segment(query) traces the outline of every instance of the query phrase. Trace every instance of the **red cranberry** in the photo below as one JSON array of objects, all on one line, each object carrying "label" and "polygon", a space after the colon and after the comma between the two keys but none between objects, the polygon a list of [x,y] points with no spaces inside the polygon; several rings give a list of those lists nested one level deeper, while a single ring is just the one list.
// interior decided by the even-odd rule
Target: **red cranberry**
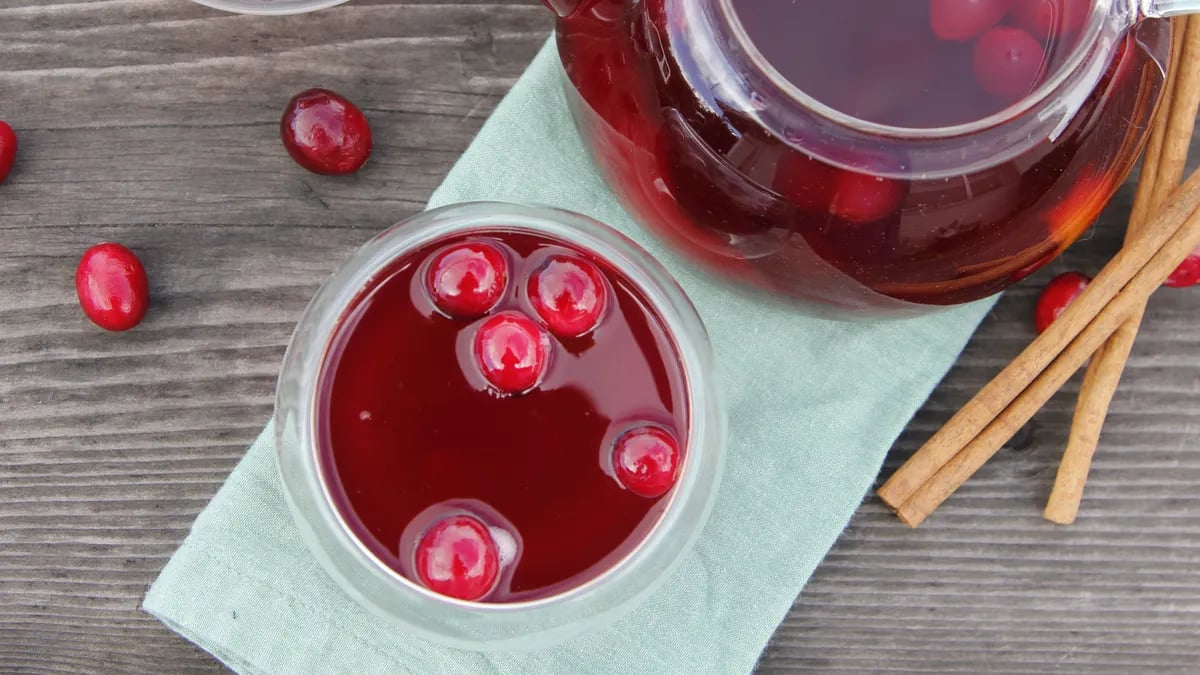
[{"label": "red cranberry", "polygon": [[6,179],[14,162],[17,150],[17,139],[13,130],[6,122],[0,120],[0,184],[2,184]]},{"label": "red cranberry", "polygon": [[1165,283],[1166,286],[1177,288],[1189,287],[1200,283],[1200,249],[1197,249],[1184,260],[1168,278]]},{"label": "red cranberry", "polygon": [[862,38],[862,63],[854,69],[854,77],[842,78],[829,102],[836,108],[857,118],[890,125],[907,126],[910,121],[916,121],[915,110],[911,100],[913,91],[934,91],[940,58],[936,50],[936,43],[907,26],[897,26],[889,23],[872,31]]},{"label": "red cranberry", "polygon": [[534,321],[522,313],[511,311],[497,314],[487,319],[479,326],[474,339],[474,354],[477,364],[487,381],[502,393],[517,394],[531,390],[539,383],[545,371],[549,355],[549,339]]},{"label": "red cranberry", "polygon": [[1035,326],[1038,334],[1042,334],[1079,294],[1081,294],[1091,281],[1091,277],[1075,272],[1067,272],[1056,277],[1050,281],[1040,294],[1035,308]]},{"label": "red cranberry", "polygon": [[362,167],[370,154],[372,143],[370,127],[361,111],[352,103],[334,92],[323,89],[310,89],[299,94],[290,101],[281,119],[281,136],[287,151],[296,162],[306,169],[315,173],[336,175],[352,173]]},{"label": "red cranberry", "polygon": [[937,37],[944,40],[965,41],[972,39],[1000,22],[1008,12],[1013,0],[930,0],[930,16],[931,28]]},{"label": "red cranberry", "polygon": [[148,307],[149,295],[147,278],[143,265],[132,251],[116,243],[100,243],[85,251],[76,271],[75,285],[81,307],[90,320],[102,328],[112,331],[123,331],[133,328],[142,320]]},{"label": "red cranberry", "polygon": [[1014,0],[1013,12],[1016,25],[1041,39],[1073,33],[1081,29],[1086,21],[1093,4],[1092,0]]},{"label": "red cranberry", "polygon": [[866,223],[881,219],[897,210],[905,198],[905,187],[903,183],[896,180],[850,171],[837,171],[834,186],[834,195],[829,209],[831,213],[845,220],[855,223]]},{"label": "red cranberry", "polygon": [[987,31],[975,43],[973,57],[973,67],[976,80],[982,89],[992,95],[1009,102],[1014,102],[1027,94],[1036,87],[1042,70],[1045,54],[1041,43],[1025,31],[1015,28],[1000,26]]},{"label": "red cranberry", "polygon": [[617,479],[625,488],[642,497],[653,498],[663,495],[674,485],[677,475],[680,455],[678,442],[671,433],[657,426],[644,426],[627,431],[618,438],[614,448],[613,463]]},{"label": "red cranberry", "polygon": [[467,242],[450,246],[435,255],[429,267],[426,280],[428,290],[438,308],[453,317],[472,318],[482,316],[492,309],[501,298],[506,287],[508,272],[508,265],[504,254],[494,245],[484,242]]},{"label": "red cranberry", "polygon": [[530,278],[528,284],[528,294],[531,304],[538,315],[555,335],[565,338],[578,337],[590,332],[598,325],[608,301],[607,288],[600,270],[592,263],[576,256],[556,255],[547,260]]},{"label": "red cranberry", "polygon": [[422,536],[416,547],[415,563],[416,573],[421,583],[432,591],[449,597],[470,601],[479,600],[493,589],[499,576],[500,566],[499,550],[487,527],[476,518],[466,515],[455,515],[437,521]]},{"label": "red cranberry", "polygon": [[791,151],[782,155],[777,165],[775,176],[774,190],[803,212],[824,213],[828,211],[833,192],[837,171],[832,167],[800,152]]}]

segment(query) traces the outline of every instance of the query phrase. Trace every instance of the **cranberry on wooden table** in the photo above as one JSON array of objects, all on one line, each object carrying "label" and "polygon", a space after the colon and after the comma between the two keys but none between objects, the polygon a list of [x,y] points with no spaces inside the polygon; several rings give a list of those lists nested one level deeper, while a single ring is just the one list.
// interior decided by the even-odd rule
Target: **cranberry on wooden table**
[{"label": "cranberry on wooden table", "polygon": [[658,426],[643,426],[627,431],[619,437],[614,447],[613,464],[617,479],[625,488],[642,497],[654,498],[665,494],[675,483],[679,462],[679,443],[672,434]]},{"label": "cranberry on wooden table", "polygon": [[326,89],[311,89],[300,93],[289,102],[281,121],[281,137],[287,151],[300,166],[315,173],[331,175],[348,174],[356,171],[364,165],[370,153],[372,145],[371,131],[365,116],[353,103],[336,93]]},{"label": "cranberry on wooden table", "polygon": [[1043,333],[1051,324],[1086,288],[1091,281],[1090,277],[1077,272],[1067,272],[1056,277],[1049,282],[1040,294],[1035,309],[1035,326],[1038,334]]},{"label": "cranberry on wooden table", "polygon": [[528,294],[530,302],[538,316],[545,322],[551,332],[560,337],[567,338],[579,337],[590,332],[599,324],[607,303],[607,289],[600,271],[590,262],[577,256],[557,255],[547,260],[530,278],[528,284]]},{"label": "cranberry on wooden table", "polygon": [[3,183],[7,178],[14,162],[17,150],[17,139],[12,127],[2,120],[0,120],[0,183]]},{"label": "cranberry on wooden table", "polygon": [[81,308],[90,320],[102,328],[112,331],[125,331],[137,325],[145,315],[149,302],[148,280],[143,265],[134,253],[120,244],[105,242],[92,247],[85,252],[77,268],[75,281],[76,289]]},{"label": "cranberry on wooden table", "polygon": [[500,566],[499,548],[485,524],[476,518],[468,515],[455,515],[437,521],[422,536],[416,547],[415,565],[418,578],[424,586],[440,594],[457,599],[471,601],[484,597],[493,589],[499,576]]},{"label": "cranberry on wooden table", "polygon": [[1012,4],[1012,0],[930,0],[930,24],[935,35],[944,40],[967,41],[979,35],[984,31],[998,24],[1008,12]]},{"label": "cranberry on wooden table", "polygon": [[472,318],[483,316],[495,306],[503,294],[507,284],[508,266],[505,256],[495,245],[485,242],[467,242],[453,245],[436,254],[429,266],[426,282],[434,303],[440,310],[453,317]]}]

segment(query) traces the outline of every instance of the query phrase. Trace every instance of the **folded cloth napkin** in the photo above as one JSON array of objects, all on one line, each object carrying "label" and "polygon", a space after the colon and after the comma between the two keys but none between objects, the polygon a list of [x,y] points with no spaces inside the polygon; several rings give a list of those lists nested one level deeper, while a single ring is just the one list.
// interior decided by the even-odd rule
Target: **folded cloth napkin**
[{"label": "folded cloth napkin", "polygon": [[870,487],[888,448],[952,363],[991,304],[986,301],[913,320],[859,323],[825,321],[754,302],[690,267],[632,221],[598,177],[572,125],[561,88],[560,65],[552,44],[546,45],[433,197],[430,206],[482,199],[543,203],[577,211],[609,223],[643,245],[675,274],[696,305],[710,333],[728,403],[730,427],[726,471],[710,522],[671,579],[644,603],[612,627],[539,652],[475,653],[439,647],[385,624],[342,593],[312,558],[294,527],[278,482],[272,427],[266,428],[202,515],[145,597],[145,609],[237,671],[256,673],[695,673],[742,673],[750,671],[773,632]]}]

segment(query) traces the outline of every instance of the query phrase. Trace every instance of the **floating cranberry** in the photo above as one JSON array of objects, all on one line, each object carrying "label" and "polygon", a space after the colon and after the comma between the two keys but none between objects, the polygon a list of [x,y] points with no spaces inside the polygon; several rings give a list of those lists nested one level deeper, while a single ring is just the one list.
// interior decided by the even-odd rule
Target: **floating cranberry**
[{"label": "floating cranberry", "polygon": [[479,326],[474,339],[474,354],[477,365],[487,381],[502,393],[517,394],[529,391],[539,383],[546,369],[549,355],[549,338],[534,321],[522,313],[510,311],[497,314],[487,319]]},{"label": "floating cranberry", "polygon": [[415,562],[416,573],[421,583],[434,592],[461,600],[474,601],[486,596],[494,587],[499,576],[500,566],[499,550],[486,525],[474,517],[467,515],[455,515],[438,520],[422,536],[416,547]]},{"label": "floating cranberry", "polygon": [[1028,33],[1016,28],[1001,26],[992,29],[982,35],[975,44],[973,55],[973,67],[975,78],[982,89],[992,95],[1011,103],[1026,95],[1036,87],[1044,65],[1045,53],[1041,43]]},{"label": "floating cranberry", "polygon": [[827,212],[833,193],[837,170],[830,166],[803,153],[793,151],[783,154],[776,167],[774,189],[792,204],[802,211],[822,213]]},{"label": "floating cranberry", "polygon": [[576,256],[556,255],[548,259],[530,278],[528,284],[528,297],[535,311],[554,334],[564,338],[578,337],[590,332],[598,325],[608,302],[606,285],[599,269],[589,261]]},{"label": "floating cranberry", "polygon": [[299,94],[290,101],[281,119],[281,136],[288,153],[301,166],[314,173],[335,175],[352,173],[362,167],[370,153],[372,145],[371,130],[365,117],[355,105],[340,95],[325,89],[310,89]]},{"label": "floating cranberry", "polygon": [[617,478],[624,487],[641,497],[654,498],[663,495],[674,485],[677,475],[680,455],[678,441],[670,432],[658,426],[642,426],[623,433],[618,439],[614,447],[613,464]]},{"label": "floating cranberry", "polygon": [[13,165],[17,151],[17,139],[13,130],[6,122],[0,120],[0,185],[5,181]]},{"label": "floating cranberry", "polygon": [[1077,297],[1081,294],[1091,281],[1090,277],[1077,272],[1067,272],[1056,277],[1049,282],[1039,296],[1035,311],[1035,326],[1038,334],[1043,333],[1051,324],[1067,307]]},{"label": "floating cranberry", "polygon": [[1008,12],[1013,0],[930,0],[930,17],[931,29],[937,37],[944,40],[967,41],[977,36],[1000,22]]},{"label": "floating cranberry", "polygon": [[881,219],[897,210],[905,198],[905,185],[900,181],[856,172],[843,170],[838,172],[834,182],[834,193],[829,209],[831,213],[845,220],[855,223],[866,223]]},{"label": "floating cranberry", "polygon": [[484,242],[466,242],[447,247],[435,255],[430,264],[426,279],[427,288],[438,308],[452,317],[471,318],[482,316],[492,309],[500,299],[506,287],[508,272],[508,264],[504,255],[495,245]]},{"label": "floating cranberry", "polygon": [[1083,26],[1093,5],[1093,0],[1014,0],[1013,13],[1016,25],[1038,38],[1046,39],[1079,31]]},{"label": "floating cranberry", "polygon": [[90,320],[102,328],[112,331],[125,331],[137,325],[145,315],[148,306],[149,296],[147,277],[143,266],[135,254],[127,248],[115,243],[100,243],[85,251],[76,270],[75,286],[81,307]]},{"label": "floating cranberry", "polygon": [[1200,283],[1200,249],[1197,249],[1178,266],[1168,278],[1165,283],[1166,286],[1177,288],[1190,287]]}]

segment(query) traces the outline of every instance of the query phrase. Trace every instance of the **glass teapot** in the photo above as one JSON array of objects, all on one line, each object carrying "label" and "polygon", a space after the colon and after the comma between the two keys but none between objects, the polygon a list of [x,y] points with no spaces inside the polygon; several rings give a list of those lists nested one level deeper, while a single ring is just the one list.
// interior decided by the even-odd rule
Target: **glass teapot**
[{"label": "glass teapot", "polygon": [[1170,55],[1171,15],[1197,10],[1200,3],[1177,0],[686,0],[543,0],[558,16],[557,41],[568,83],[567,99],[589,149],[628,211],[675,247],[719,275],[800,302],[819,313],[842,316],[911,314],[993,295],[1049,262],[1086,231],[1123,181],[1144,144]]}]

